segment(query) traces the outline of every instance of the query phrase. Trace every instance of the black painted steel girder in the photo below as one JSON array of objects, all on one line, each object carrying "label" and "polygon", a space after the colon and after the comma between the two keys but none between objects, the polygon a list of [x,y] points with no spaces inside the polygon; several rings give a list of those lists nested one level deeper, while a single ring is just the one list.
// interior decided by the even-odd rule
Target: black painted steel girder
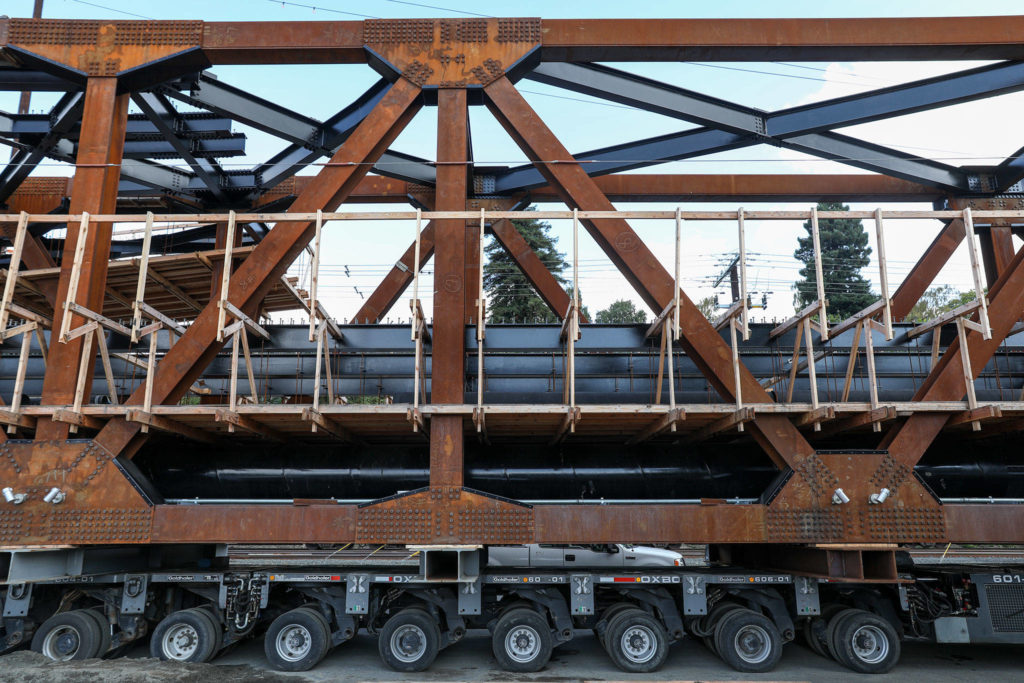
[{"label": "black painted steel girder", "polygon": [[20,149],[0,173],[0,203],[5,202],[21,183],[36,167],[40,161],[51,153],[63,139],[66,132],[80,121],[84,105],[84,92],[65,93],[50,112],[52,122],[49,132],[45,135],[32,147]]},{"label": "black painted steel girder", "polygon": [[[773,144],[924,184],[966,193],[979,189],[975,173],[848,137],[823,131],[993,96],[1024,89],[1024,62],[1006,62],[776,112],[766,112],[599,65],[567,63],[542,63],[524,78],[673,117],[710,126],[583,153],[576,156],[590,175],[614,172],[761,143]],[[511,169],[497,178],[496,189],[501,193],[541,186],[545,182],[537,170],[526,166]]]},{"label": "black painted steel girder", "polygon": [[[321,158],[331,156],[391,86],[385,78],[378,81],[353,102],[325,121],[321,122],[222,82],[212,74],[202,73],[189,94],[170,88],[163,90],[166,95],[197,107],[205,108],[290,142],[289,146],[253,170],[253,189],[269,189]],[[373,168],[378,174],[432,186],[436,178],[434,167],[427,160],[388,150]]]}]

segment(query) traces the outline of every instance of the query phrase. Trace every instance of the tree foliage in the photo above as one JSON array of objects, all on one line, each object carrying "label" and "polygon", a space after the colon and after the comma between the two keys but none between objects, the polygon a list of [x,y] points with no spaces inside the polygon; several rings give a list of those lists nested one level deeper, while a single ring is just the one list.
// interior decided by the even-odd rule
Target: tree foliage
[{"label": "tree foliage", "polygon": [[[487,262],[484,266],[484,286],[488,300],[488,322],[557,322],[560,318],[551,311],[502,245],[493,236],[485,247]],[[559,283],[564,286],[569,283],[562,274],[569,265],[564,259],[564,254],[557,250],[556,239],[550,234],[551,224],[535,219],[514,219],[513,223],[524,239]]]},{"label": "tree foliage", "polygon": [[[859,272],[869,264],[872,250],[868,245],[868,236],[860,220],[847,218],[843,219],[819,219],[819,229],[824,289],[828,304],[828,312],[837,319],[844,319],[873,303],[877,297],[870,292],[870,283]],[[795,283],[795,303],[798,311],[817,299],[817,281],[815,265],[811,221],[803,223],[807,236],[798,238],[798,247],[793,256],[804,264],[799,273],[802,278]],[[818,211],[847,211],[849,207],[837,202],[818,202]]]},{"label": "tree foliage", "polygon": [[718,306],[716,297],[711,296],[700,299],[695,305],[708,320],[714,320]]},{"label": "tree foliage", "polygon": [[596,323],[645,323],[647,320],[647,315],[645,311],[636,307],[633,301],[626,299],[621,299],[614,302],[607,308],[598,312],[596,318]]},{"label": "tree foliage", "polygon": [[975,291],[959,291],[948,284],[928,289],[907,315],[906,320],[916,322],[924,322],[937,318],[942,314],[974,300],[975,296]]}]

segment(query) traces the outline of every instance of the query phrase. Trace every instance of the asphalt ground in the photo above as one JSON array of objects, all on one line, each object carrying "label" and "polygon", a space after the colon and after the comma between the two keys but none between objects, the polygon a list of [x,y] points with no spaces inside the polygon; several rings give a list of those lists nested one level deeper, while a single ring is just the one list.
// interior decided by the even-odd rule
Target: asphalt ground
[{"label": "asphalt ground", "polygon": [[[645,681],[879,681],[928,681],[937,683],[957,681],[1019,681],[1024,679],[1024,648],[993,646],[942,645],[904,642],[900,664],[888,675],[870,676],[852,673],[832,660],[820,657],[798,642],[786,644],[780,664],[774,671],[763,675],[746,674],[733,671],[699,642],[690,638],[673,645],[666,665],[658,672],[645,675],[628,675],[615,668],[591,631],[578,631],[572,641],[556,649],[551,660],[543,671],[533,674],[508,673],[499,669],[493,657],[490,638],[486,631],[470,631],[462,641],[442,651],[428,671],[411,674],[400,674],[387,669],[380,660],[375,637],[364,633],[334,649],[316,668],[301,675],[306,679],[316,681],[551,681],[562,682],[583,680],[604,681],[640,680]],[[218,658],[216,663],[267,667],[261,640],[246,643]]]}]

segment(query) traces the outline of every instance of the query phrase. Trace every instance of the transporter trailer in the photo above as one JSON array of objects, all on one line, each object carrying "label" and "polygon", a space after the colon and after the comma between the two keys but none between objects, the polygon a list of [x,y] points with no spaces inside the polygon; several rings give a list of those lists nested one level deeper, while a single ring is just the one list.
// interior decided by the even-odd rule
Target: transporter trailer
[{"label": "transporter trailer", "polygon": [[[655,672],[665,663],[672,642],[695,637],[734,670],[751,673],[772,671],[781,660],[784,645],[800,639],[815,652],[859,673],[885,673],[898,664],[902,641],[1024,645],[1024,569],[901,564],[897,581],[843,581],[722,565],[641,569],[487,567],[485,547],[409,547],[419,554],[419,568],[403,566],[225,568],[223,547],[207,558],[197,555],[190,569],[104,570],[129,559],[117,550],[48,550],[9,553],[0,642],[4,652],[28,646],[56,661],[118,656],[136,641],[149,637],[150,654],[166,661],[207,662],[234,643],[261,636],[268,664],[281,671],[307,671],[362,629],[376,635],[381,661],[394,671],[413,672],[428,669],[440,650],[458,643],[470,629],[488,629],[497,666],[509,672],[536,672],[546,666],[554,647],[569,641],[582,629],[592,629],[614,666],[627,673]],[[138,564],[160,565],[160,549],[155,548]]]}]

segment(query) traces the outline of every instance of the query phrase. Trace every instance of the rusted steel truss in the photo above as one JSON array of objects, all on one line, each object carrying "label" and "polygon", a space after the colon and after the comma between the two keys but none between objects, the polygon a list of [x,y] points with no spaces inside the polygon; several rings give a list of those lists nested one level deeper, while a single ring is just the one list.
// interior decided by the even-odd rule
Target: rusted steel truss
[{"label": "rusted steel truss", "polygon": [[[112,214],[129,201],[157,201],[192,214],[242,207],[304,215],[235,224],[235,213],[211,228],[221,248],[254,247],[211,281],[209,302],[186,329],[160,320],[177,338],[158,365],[151,351],[146,381],[126,402],[147,406],[177,403],[230,340],[236,362],[241,344],[250,375],[248,333],[266,335],[257,321],[264,298],[318,231],[322,214],[348,201],[405,202],[450,213],[497,200],[508,206],[556,199],[585,214],[579,220],[658,318],[665,344],[677,343],[723,402],[736,410],[695,431],[707,437],[742,426],[788,478],[755,505],[524,506],[463,488],[463,444],[470,417],[484,439],[486,405],[466,415],[468,323],[474,323],[478,347],[486,339],[478,304],[480,222],[446,215],[431,221],[355,317],[358,322],[379,322],[428,259],[435,259],[434,323],[413,329],[419,349],[430,344],[429,420],[415,405],[408,417],[429,439],[430,487],[370,505],[167,506],[118,466],[145,445],[149,427],[188,435],[191,428],[149,411],[129,411],[106,422],[74,409],[92,382],[93,334],[67,335],[101,322],[111,238],[110,222],[69,223],[59,278],[39,288],[55,306],[41,402],[56,409],[35,424],[35,443],[6,443],[5,473],[29,491],[49,471],[63,471],[69,507],[82,516],[86,530],[28,525],[17,543],[113,543],[244,541],[475,543],[519,542],[698,541],[732,543],[1022,541],[1023,513],[969,505],[942,505],[910,472],[946,423],[977,423],[987,415],[921,411],[896,420],[875,452],[819,452],[799,428],[831,417],[819,408],[795,420],[769,409],[775,402],[623,217],[585,213],[614,211],[613,201],[802,200],[922,200],[957,209],[1020,199],[1022,170],[1018,157],[991,167],[955,167],[838,134],[834,129],[1024,89],[1024,17],[803,20],[544,20],[533,18],[430,19],[291,23],[0,20],[0,54],[10,65],[9,87],[66,92],[46,120],[24,114],[0,118],[0,136],[20,150],[0,175],[0,196],[12,209],[42,203],[51,211],[70,195],[69,214]],[[766,112],[594,64],[601,61],[697,60],[991,59],[989,66],[782,111]],[[979,226],[991,306],[971,309],[957,322],[960,335],[937,361],[915,400],[959,401],[1024,312],[1024,253],[1013,254],[1013,221]],[[523,77],[700,125],[677,133],[575,154],[567,150],[513,85]],[[382,78],[352,103],[322,122],[219,82],[204,70],[217,64],[366,63]],[[638,176],[623,171],[767,142],[873,171],[874,176]],[[467,107],[485,104],[532,162],[524,167],[478,169],[473,166]],[[891,299],[892,318],[904,318],[966,235],[967,213],[953,216]],[[573,304],[506,219],[490,226],[550,307],[562,316]],[[229,118],[288,141],[287,149],[246,173],[225,173],[217,159],[245,152]],[[389,147],[422,106],[438,107],[437,160],[418,159]],[[50,181],[45,201],[32,196],[21,182],[45,157],[76,162],[73,186]],[[280,438],[280,432],[229,409],[217,414],[233,428]],[[49,266],[53,255],[31,234],[21,257],[28,268]],[[347,432],[313,405],[302,419],[342,440]],[[566,438],[583,413],[570,398],[556,438]],[[674,402],[652,423],[669,430],[686,417]],[[208,109],[213,118],[180,114],[175,100]],[[76,428],[100,430],[91,441],[67,441]],[[295,178],[295,172],[327,158],[315,178]],[[427,512],[436,524],[410,525],[395,521]],[[874,397],[870,411],[846,420],[877,423]],[[11,413],[7,425],[27,430],[28,418]],[[103,526],[113,505],[124,523]],[[166,158],[183,159],[187,172],[159,162]],[[575,315],[568,316],[567,339],[576,340]],[[128,116],[129,97],[144,111],[141,117]],[[868,503],[883,488],[889,504]],[[482,354],[476,381],[485,382]],[[2,232],[18,239],[8,220]],[[851,500],[835,503],[838,488]]]}]

